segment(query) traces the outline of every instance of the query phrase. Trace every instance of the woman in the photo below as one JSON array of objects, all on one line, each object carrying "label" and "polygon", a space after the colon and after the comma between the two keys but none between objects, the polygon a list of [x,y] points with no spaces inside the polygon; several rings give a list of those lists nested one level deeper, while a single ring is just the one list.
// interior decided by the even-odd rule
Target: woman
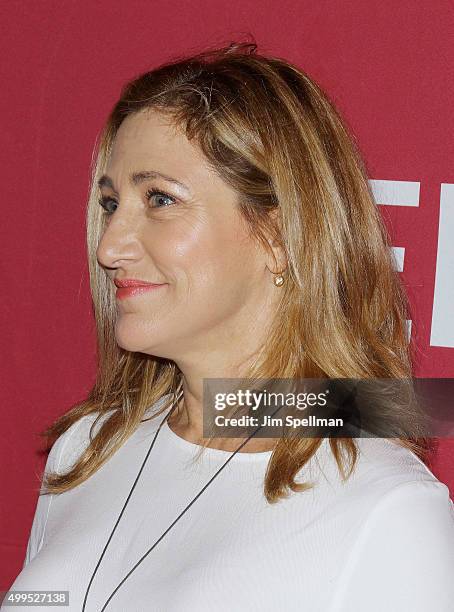
[{"label": "woman", "polygon": [[411,378],[411,354],[406,333],[407,303],[394,268],[387,234],[369,187],[365,167],[336,110],[312,79],[284,60],[258,55],[254,44],[235,44],[164,65],[129,82],[111,113],[99,145],[88,209],[88,237],[91,283],[99,340],[99,372],[90,396],[45,431],[56,440],[50,452],[28,546],[24,567],[11,590],[69,590],[69,610],[97,611],[287,610],[360,612],[451,610],[454,599],[454,513],[448,490],[423,463],[428,439],[342,438],[203,438],[203,380],[209,378],[362,378]]}]

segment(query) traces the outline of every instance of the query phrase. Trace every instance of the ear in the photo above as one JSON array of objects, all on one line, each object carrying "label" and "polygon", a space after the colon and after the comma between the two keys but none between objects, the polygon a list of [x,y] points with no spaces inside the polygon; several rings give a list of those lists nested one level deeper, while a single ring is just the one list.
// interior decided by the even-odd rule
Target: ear
[{"label": "ear", "polygon": [[280,245],[277,241],[268,239],[269,247],[269,255],[267,258],[266,267],[274,274],[283,273],[286,269],[288,264],[284,249]]},{"label": "ear", "polygon": [[287,267],[288,263],[285,250],[279,237],[281,234],[280,224],[278,216],[278,212],[276,209],[271,212],[275,230],[273,233],[268,233],[267,237],[268,247],[269,245],[267,257],[266,267],[274,274],[283,272]]}]

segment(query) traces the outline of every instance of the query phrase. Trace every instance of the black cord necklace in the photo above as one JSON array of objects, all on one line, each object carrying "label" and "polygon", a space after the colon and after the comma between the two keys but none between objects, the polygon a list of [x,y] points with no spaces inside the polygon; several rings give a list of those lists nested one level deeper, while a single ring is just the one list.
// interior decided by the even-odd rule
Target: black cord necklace
[{"label": "black cord necklace", "polygon": [[[108,604],[118,590],[132,573],[165,536],[205,490],[224,468],[238,451],[263,427],[259,426],[230,456],[198,493],[148,550],[130,570],[113,591],[99,612],[104,612]],[[101,554],[88,584],[82,607],[82,612],[85,612],[85,608],[89,591],[97,571],[124,512],[138,481],[162,426],[179,404],[175,403],[171,410],[169,411],[161,422],[154,436],[149,449],[138,473],[115,524]]]}]

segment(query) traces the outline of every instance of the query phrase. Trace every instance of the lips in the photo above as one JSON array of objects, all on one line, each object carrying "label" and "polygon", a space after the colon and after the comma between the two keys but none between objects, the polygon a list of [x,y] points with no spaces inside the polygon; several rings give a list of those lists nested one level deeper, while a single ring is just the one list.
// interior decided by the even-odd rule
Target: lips
[{"label": "lips", "polygon": [[136,296],[148,292],[158,291],[167,285],[167,283],[158,284],[136,279],[114,279],[114,283],[117,287],[116,292],[116,298],[121,300],[122,299]]},{"label": "lips", "polygon": [[163,284],[153,283],[137,279],[114,279],[114,283],[118,288],[136,287],[159,286]]}]

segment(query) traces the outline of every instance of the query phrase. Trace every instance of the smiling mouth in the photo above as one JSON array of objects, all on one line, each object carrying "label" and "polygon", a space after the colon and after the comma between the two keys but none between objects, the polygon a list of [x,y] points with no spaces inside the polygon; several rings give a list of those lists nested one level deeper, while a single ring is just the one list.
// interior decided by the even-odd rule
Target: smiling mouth
[{"label": "smiling mouth", "polygon": [[122,299],[131,297],[145,293],[156,291],[166,286],[166,284],[152,284],[142,285],[135,283],[129,286],[121,286],[117,287],[116,292],[116,299]]},{"label": "smiling mouth", "polygon": [[132,278],[128,278],[122,279],[116,278],[112,280],[116,286],[121,288],[125,287],[138,286],[161,285],[165,283],[155,283],[139,279]]}]

